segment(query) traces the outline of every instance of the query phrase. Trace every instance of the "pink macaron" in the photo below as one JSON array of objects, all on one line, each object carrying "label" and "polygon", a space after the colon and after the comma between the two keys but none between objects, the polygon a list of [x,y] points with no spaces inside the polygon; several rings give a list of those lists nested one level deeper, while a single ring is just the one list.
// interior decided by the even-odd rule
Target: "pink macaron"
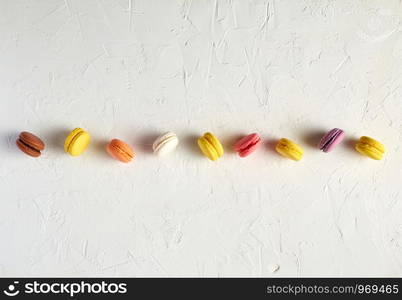
[{"label": "pink macaron", "polygon": [[319,145],[318,144],[319,149],[326,153],[332,151],[343,139],[345,135],[344,131],[338,128],[335,128],[331,130],[321,138]]},{"label": "pink macaron", "polygon": [[253,152],[255,151],[261,140],[258,134],[257,133],[253,133],[246,136],[245,136],[235,143],[234,150],[238,153],[240,157],[245,157],[249,155]]}]

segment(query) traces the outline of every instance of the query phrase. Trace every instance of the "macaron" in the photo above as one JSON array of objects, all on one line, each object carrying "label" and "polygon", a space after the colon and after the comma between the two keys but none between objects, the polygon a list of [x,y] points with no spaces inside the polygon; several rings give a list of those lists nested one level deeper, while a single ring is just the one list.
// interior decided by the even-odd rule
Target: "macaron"
[{"label": "macaron", "polygon": [[30,156],[34,157],[38,157],[41,155],[41,151],[44,150],[45,146],[44,142],[38,137],[32,133],[26,132],[25,131],[20,133],[18,139],[16,140],[16,144],[21,151]]},{"label": "macaron", "polygon": [[135,155],[133,150],[132,149],[128,144],[118,139],[113,139],[107,144],[106,149],[110,156],[124,163],[128,163],[129,162],[133,159]]},{"label": "macaron", "polygon": [[82,154],[86,149],[88,146],[90,142],[90,137],[89,133],[84,130],[80,128],[76,128],[68,135],[65,141],[64,148],[65,152],[66,152],[73,156],[78,156]]},{"label": "macaron", "polygon": [[254,133],[247,135],[242,138],[235,143],[234,149],[238,154],[241,157],[245,157],[249,155],[255,151],[259,144],[261,140],[258,134],[257,133]]},{"label": "macaron", "polygon": [[302,158],[304,151],[299,145],[294,142],[290,140],[285,138],[281,138],[278,142],[275,148],[277,152],[283,156],[293,160],[298,161]]},{"label": "macaron", "polygon": [[318,146],[320,150],[321,150],[326,153],[331,151],[343,140],[345,135],[344,131],[338,128],[334,128],[324,135],[321,139]]},{"label": "macaron", "polygon": [[357,143],[356,142],[355,148],[359,153],[375,160],[381,160],[385,152],[385,148],[383,144],[382,144],[378,141],[372,138],[366,136],[362,136]]},{"label": "macaron", "polygon": [[154,141],[153,146],[153,150],[155,155],[161,156],[165,155],[175,150],[175,149],[179,143],[179,140],[176,134],[172,132],[166,132],[160,136]]},{"label": "macaron", "polygon": [[212,133],[206,132],[202,137],[198,138],[198,145],[204,155],[208,158],[213,161],[215,161],[223,155],[224,153],[223,147],[217,137],[215,137]]}]

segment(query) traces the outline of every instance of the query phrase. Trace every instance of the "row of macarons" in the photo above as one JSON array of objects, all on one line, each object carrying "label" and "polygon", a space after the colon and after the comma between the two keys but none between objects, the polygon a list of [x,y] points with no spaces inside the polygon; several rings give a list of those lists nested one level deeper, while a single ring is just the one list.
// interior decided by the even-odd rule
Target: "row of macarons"
[{"label": "row of macarons", "polygon": [[[85,130],[81,128],[76,128],[66,137],[63,150],[73,156],[79,156],[86,150],[90,143],[90,134]],[[45,148],[45,143],[37,136],[29,132],[24,131],[20,133],[16,143],[19,149],[28,155],[35,157],[39,157]],[[225,153],[222,144],[214,134],[208,132],[198,138],[198,145],[202,153],[211,160],[215,161]],[[379,160],[382,158],[385,152],[385,148],[379,141],[363,135],[355,144],[355,149],[360,153],[372,159]],[[133,148],[125,142],[119,139],[112,139],[106,146],[106,150],[109,155],[119,161],[126,163],[132,161],[135,156]],[[152,147],[155,154],[162,156],[174,151],[179,143],[179,139],[175,133],[171,132],[166,132],[158,137],[154,142]],[[246,157],[252,154],[261,143],[261,137],[256,133],[252,133],[240,138],[234,145],[234,149],[240,157]],[[286,138],[281,138],[276,145],[275,149],[281,155],[292,160],[297,161],[301,160],[304,152],[303,148],[296,143]],[[325,134],[321,139],[318,145],[318,149],[326,153],[330,152],[345,138],[345,133],[342,129],[334,128]]]}]

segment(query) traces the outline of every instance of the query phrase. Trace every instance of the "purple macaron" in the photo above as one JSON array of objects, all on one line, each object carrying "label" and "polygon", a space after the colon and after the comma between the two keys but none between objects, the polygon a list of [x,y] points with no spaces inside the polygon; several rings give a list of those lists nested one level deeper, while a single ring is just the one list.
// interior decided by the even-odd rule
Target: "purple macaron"
[{"label": "purple macaron", "polygon": [[343,139],[345,134],[344,131],[338,128],[335,128],[331,130],[321,138],[319,145],[318,144],[319,149],[326,153],[332,151]]}]

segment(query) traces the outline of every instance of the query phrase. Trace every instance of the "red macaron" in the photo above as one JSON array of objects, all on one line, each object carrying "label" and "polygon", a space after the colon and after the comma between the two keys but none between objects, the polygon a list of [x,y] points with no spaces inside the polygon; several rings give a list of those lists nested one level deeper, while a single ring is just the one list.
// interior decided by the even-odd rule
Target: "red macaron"
[{"label": "red macaron", "polygon": [[241,157],[245,157],[249,155],[255,151],[259,144],[261,140],[258,134],[257,133],[253,133],[246,136],[245,136],[235,143],[234,149],[238,154]]}]

